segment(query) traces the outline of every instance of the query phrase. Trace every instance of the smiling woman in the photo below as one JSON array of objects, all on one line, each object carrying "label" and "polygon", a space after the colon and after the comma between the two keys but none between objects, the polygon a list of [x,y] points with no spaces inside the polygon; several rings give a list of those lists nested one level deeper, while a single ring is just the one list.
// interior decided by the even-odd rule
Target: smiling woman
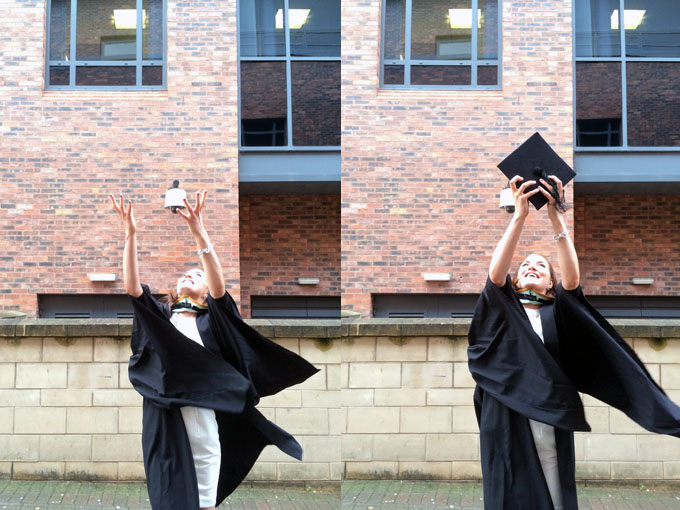
[{"label": "smiling woman", "polygon": [[220,261],[204,227],[202,217],[206,194],[197,192],[195,207],[184,200],[185,210],[178,209],[177,213],[187,225],[196,243],[203,267],[184,272],[175,285],[179,297],[170,304],[157,301],[147,287],[140,283],[137,265],[136,224],[132,203],[110,197],[114,209],[120,217],[126,236],[124,256],[124,284],[133,304],[134,318],[131,342],[132,352],[128,373],[133,386],[144,397],[142,443],[149,498],[153,509],[209,510],[216,507],[239,485],[265,446],[272,444],[294,458],[301,459],[302,449],[292,436],[265,418],[255,407],[260,397],[274,394],[313,375],[317,370],[302,358],[265,338],[243,322],[235,303],[226,290]]},{"label": "smiling woman", "polygon": [[[553,192],[562,197],[562,182],[553,175],[540,180],[541,185],[527,192],[535,183],[516,176],[510,181],[516,211],[492,258],[487,282],[478,302],[469,332],[468,365],[476,383],[474,400],[480,435],[485,510],[500,510],[537,508],[551,510],[573,510],[578,509],[575,482],[574,431],[590,431],[578,392],[584,392],[622,410],[632,419],[650,431],[680,436],[680,409],[661,391],[630,347],[587,301],[581,292],[578,258]],[[547,214],[554,231],[562,282],[558,283],[550,262],[541,254],[531,254],[524,259],[513,278],[508,273],[529,208],[529,197],[542,193],[548,201]]]}]

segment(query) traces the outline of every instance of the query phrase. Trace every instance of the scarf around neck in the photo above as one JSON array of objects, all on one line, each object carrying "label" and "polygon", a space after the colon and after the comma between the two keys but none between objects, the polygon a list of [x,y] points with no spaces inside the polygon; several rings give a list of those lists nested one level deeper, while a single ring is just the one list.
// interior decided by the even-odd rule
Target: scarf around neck
[{"label": "scarf around neck", "polygon": [[533,289],[527,289],[525,288],[516,290],[520,301],[523,304],[537,304],[542,305],[554,302],[554,298],[546,295],[535,292]]},{"label": "scarf around neck", "polygon": [[172,304],[171,309],[172,313],[176,313],[187,312],[199,314],[207,311],[208,307],[204,305],[198,303],[187,296],[181,296]]}]

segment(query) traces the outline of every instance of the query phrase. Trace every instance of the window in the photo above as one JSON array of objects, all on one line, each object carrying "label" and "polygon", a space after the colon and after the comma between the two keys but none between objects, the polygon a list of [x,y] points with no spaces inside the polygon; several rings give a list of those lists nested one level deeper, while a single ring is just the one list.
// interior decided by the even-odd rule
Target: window
[{"label": "window", "polygon": [[251,315],[252,319],[259,318],[274,319],[278,318],[299,319],[340,319],[340,311],[341,305],[339,297],[327,296],[251,296]]},{"label": "window", "polygon": [[281,148],[286,149],[322,149],[337,150],[340,143],[340,0],[241,0],[239,6],[241,148],[251,150]]},{"label": "window", "polygon": [[479,295],[475,294],[372,294],[374,318],[451,318],[472,317]]},{"label": "window", "polygon": [[680,73],[680,3],[675,0],[575,0],[575,60],[576,147],[617,147],[621,149],[675,147],[680,147]]},{"label": "window", "polygon": [[501,25],[499,13],[499,0],[443,0],[434,4],[431,0],[383,0],[383,11],[381,83],[381,88],[476,89],[500,89],[500,47]]},{"label": "window", "polygon": [[48,33],[46,89],[165,89],[165,0],[49,0],[48,5]]},{"label": "window", "polygon": [[106,318],[132,318],[133,314],[131,302],[127,295],[115,294],[110,295],[82,294],[46,294],[38,296],[39,310],[39,317],[44,318],[73,319]]}]

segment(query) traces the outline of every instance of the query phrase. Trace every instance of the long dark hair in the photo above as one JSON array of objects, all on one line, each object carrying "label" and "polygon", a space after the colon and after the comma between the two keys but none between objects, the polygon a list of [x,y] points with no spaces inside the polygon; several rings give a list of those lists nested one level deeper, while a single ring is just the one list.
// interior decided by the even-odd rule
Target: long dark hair
[{"label": "long dark hair", "polygon": [[[554,269],[549,259],[543,255],[539,253],[533,253],[529,255],[537,255],[543,258],[547,262],[551,279],[552,284],[551,288],[546,290],[546,295],[553,297],[555,296],[555,289],[558,283],[557,277]],[[519,268],[512,278],[512,285],[515,290],[519,290],[518,281],[518,276]]]}]

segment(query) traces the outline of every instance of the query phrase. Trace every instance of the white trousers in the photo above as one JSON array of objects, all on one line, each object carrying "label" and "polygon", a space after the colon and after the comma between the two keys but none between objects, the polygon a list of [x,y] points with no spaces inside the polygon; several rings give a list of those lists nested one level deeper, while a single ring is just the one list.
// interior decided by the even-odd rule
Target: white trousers
[{"label": "white trousers", "polygon": [[217,490],[221,459],[221,452],[218,429],[214,410],[210,409],[188,406],[180,408],[190,444],[198,483],[199,501],[199,507],[206,507],[214,506],[216,502]]},{"label": "white trousers", "polygon": [[554,427],[534,420],[529,420],[530,425],[535,445],[555,510],[563,510],[562,496],[558,465]]}]

